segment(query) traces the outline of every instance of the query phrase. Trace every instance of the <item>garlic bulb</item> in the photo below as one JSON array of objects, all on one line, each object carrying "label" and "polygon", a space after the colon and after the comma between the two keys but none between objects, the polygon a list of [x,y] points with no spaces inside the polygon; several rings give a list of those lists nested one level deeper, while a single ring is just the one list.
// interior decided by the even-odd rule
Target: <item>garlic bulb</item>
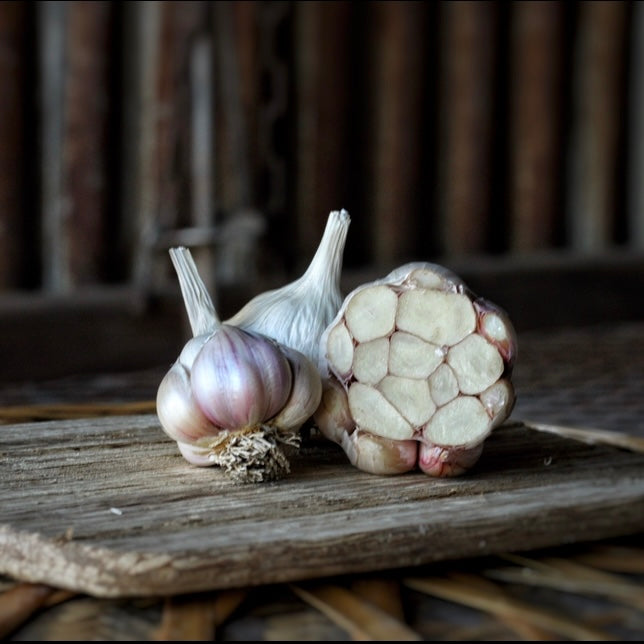
[{"label": "garlic bulb", "polygon": [[358,287],[346,297],[338,313],[321,337],[319,363],[326,365],[323,399],[313,418],[323,435],[341,445],[355,467],[380,474],[402,473],[417,467],[431,476],[457,476],[473,466],[481,455],[484,438],[508,417],[514,405],[515,395],[510,378],[517,351],[516,335],[507,314],[498,307],[471,292],[459,277],[443,267],[427,263],[414,262],[400,267],[382,279]]},{"label": "garlic bulb", "polygon": [[280,288],[265,292],[253,298],[238,312],[226,322],[244,329],[258,332],[273,338],[281,344],[301,352],[317,364],[320,336],[336,314],[342,302],[342,296],[339,285],[343,254],[350,218],[346,210],[330,212],[320,244],[308,268],[300,278]]},{"label": "garlic bulb", "polygon": [[176,361],[161,381],[157,393],[157,413],[163,430],[176,441],[181,453],[187,461],[198,466],[220,465],[235,481],[254,482],[281,477],[290,470],[284,449],[299,447],[300,437],[298,431],[319,405],[322,389],[321,378],[314,364],[303,354],[259,333],[242,329],[220,321],[188,250],[183,247],[169,251],[179,279],[194,337],[187,342]]}]

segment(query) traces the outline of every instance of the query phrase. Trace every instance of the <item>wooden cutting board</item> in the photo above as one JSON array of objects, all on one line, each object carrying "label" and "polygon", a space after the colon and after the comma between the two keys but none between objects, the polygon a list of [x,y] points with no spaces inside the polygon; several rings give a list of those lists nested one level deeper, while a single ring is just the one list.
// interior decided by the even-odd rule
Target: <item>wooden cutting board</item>
[{"label": "wooden cutting board", "polygon": [[0,571],[21,580],[38,582],[104,597],[160,595],[301,580],[315,577],[413,566],[448,559],[522,550],[644,532],[644,456],[613,448],[588,445],[514,425],[502,426],[487,440],[481,461],[467,475],[454,479],[432,479],[418,472],[392,477],[371,476],[352,467],[336,445],[312,439],[293,460],[290,476],[275,483],[236,485],[216,468],[198,469],[187,464],[161,430],[154,414],[0,426]]}]

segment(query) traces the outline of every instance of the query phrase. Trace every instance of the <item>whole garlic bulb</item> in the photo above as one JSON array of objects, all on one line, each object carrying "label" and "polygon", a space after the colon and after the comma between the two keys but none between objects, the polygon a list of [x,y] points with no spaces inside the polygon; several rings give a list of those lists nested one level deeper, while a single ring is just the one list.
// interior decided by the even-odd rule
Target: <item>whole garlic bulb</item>
[{"label": "whole garlic bulb", "polygon": [[350,219],[348,212],[343,210],[330,212],[320,244],[308,268],[300,278],[280,288],[264,292],[251,299],[245,306],[226,322],[244,329],[259,332],[276,340],[281,344],[301,352],[317,364],[319,349],[319,340],[322,333],[337,313],[343,300],[339,284],[343,255]]},{"label": "whole garlic bulb", "polygon": [[161,381],[157,393],[157,413],[163,430],[177,442],[180,452],[190,463],[201,466],[220,465],[235,481],[252,482],[278,478],[289,471],[289,464],[283,447],[298,447],[300,439],[298,430],[319,405],[322,391],[321,378],[316,368],[306,356],[263,335],[220,322],[190,254],[186,248],[171,249],[170,254],[178,274],[194,337],[187,342],[176,361]]}]

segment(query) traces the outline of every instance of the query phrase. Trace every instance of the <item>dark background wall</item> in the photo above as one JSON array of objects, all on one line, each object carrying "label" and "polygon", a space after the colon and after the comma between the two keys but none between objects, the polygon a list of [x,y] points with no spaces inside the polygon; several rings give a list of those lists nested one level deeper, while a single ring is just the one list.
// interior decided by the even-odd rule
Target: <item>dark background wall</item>
[{"label": "dark background wall", "polygon": [[580,260],[597,268],[609,257],[640,257],[644,248],[644,48],[644,6],[628,2],[73,2],[1,2],[0,12],[0,315],[16,294],[70,299],[71,307],[106,288],[117,287],[149,297],[178,289],[166,251],[173,244],[191,246],[213,290],[245,293],[297,275],[313,254],[330,210],[346,207],[353,217],[345,256],[346,271],[381,271],[408,260],[438,261],[467,267],[482,259],[554,258],[557,266]]}]

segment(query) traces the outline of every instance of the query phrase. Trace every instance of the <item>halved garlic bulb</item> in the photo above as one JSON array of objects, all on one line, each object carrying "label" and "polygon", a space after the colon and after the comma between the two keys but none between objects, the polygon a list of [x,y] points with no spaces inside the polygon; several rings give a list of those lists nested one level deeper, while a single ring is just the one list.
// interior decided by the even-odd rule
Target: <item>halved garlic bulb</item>
[{"label": "halved garlic bulb", "polygon": [[321,336],[319,364],[325,364],[323,401],[313,418],[323,434],[341,445],[352,463],[358,468],[375,473],[400,473],[417,467],[432,476],[457,476],[473,466],[481,455],[483,442],[492,430],[508,417],[514,405],[515,395],[510,378],[517,351],[516,335],[507,314],[497,306],[471,292],[459,277],[444,267],[429,263],[415,262],[400,267],[382,279],[358,287],[346,297],[337,315]]}]

